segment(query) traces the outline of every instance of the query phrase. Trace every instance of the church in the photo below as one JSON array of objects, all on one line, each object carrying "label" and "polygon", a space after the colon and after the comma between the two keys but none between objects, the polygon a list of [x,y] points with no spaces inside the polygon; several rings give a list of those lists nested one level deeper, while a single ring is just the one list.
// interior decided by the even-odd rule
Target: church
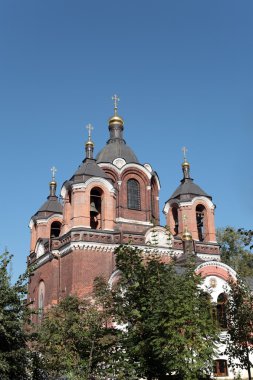
[{"label": "church", "polygon": [[[118,113],[118,97],[114,95],[114,113],[108,122],[109,137],[105,145],[98,154],[94,157],[94,145],[91,134],[93,127],[88,125],[88,139],[85,145],[85,157],[74,174],[63,183],[60,192],[60,197],[56,196],[57,185],[55,174],[56,169],[52,167],[52,179],[49,185],[49,194],[45,202],[31,218],[29,225],[31,233],[30,253],[28,257],[28,265],[36,268],[29,284],[29,298],[35,309],[42,310],[58,303],[63,297],[72,294],[82,297],[91,293],[94,279],[98,276],[104,276],[112,285],[118,275],[115,267],[114,250],[118,245],[130,243],[142,249],[152,252],[152,246],[165,263],[171,260],[172,255],[180,258],[188,248],[199,258],[196,272],[202,275],[205,287],[212,288],[212,300],[217,306],[217,312],[221,325],[224,320],[224,288],[229,277],[237,277],[233,269],[220,262],[220,252],[215,233],[215,206],[210,195],[203,190],[191,178],[190,165],[186,157],[186,149],[184,149],[184,159],[182,165],[182,180],[172,195],[168,194],[168,199],[163,208],[166,219],[166,226],[160,226],[160,216],[159,196],[160,184],[158,175],[154,168],[148,163],[143,164],[139,162],[137,156],[124,140],[124,120]],[[215,358],[214,372],[215,376],[230,379],[234,378],[227,364],[227,357],[222,356]],[[41,315],[37,314],[35,322],[39,322]]]}]

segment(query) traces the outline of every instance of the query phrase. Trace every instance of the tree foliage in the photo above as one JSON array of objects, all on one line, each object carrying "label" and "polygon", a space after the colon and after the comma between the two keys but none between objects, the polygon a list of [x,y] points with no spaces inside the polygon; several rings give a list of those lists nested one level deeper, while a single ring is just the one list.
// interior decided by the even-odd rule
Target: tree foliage
[{"label": "tree foliage", "polygon": [[28,351],[26,345],[27,339],[27,335],[23,325],[27,320],[29,312],[26,302],[24,298],[26,294],[27,288],[26,282],[28,275],[27,273],[19,278],[17,282],[12,286],[10,276],[8,269],[12,259],[12,255],[5,251],[0,257],[0,379],[5,380],[13,379],[20,380],[27,379],[28,357]]},{"label": "tree foliage", "polygon": [[186,269],[175,269],[175,265],[165,265],[159,258],[151,257],[145,260],[140,250],[129,246],[121,246],[116,251],[117,267],[122,274],[110,290],[103,279],[96,279],[92,298],[84,300],[71,296],[63,299],[59,305],[50,308],[45,315],[38,329],[33,349],[40,361],[40,366],[52,378],[65,375],[68,379],[92,380],[120,379],[136,380],[141,378],[152,379],[169,379],[192,380],[199,379],[212,371],[212,355],[215,349],[216,331],[211,315],[211,307],[209,296],[200,289],[201,280],[194,272],[194,264],[189,265]]},{"label": "tree foliage", "polygon": [[51,378],[57,378],[64,375],[67,379],[78,380],[108,379],[137,379],[131,376],[131,371],[128,370],[128,364],[125,360],[125,352],[121,350],[120,341],[121,331],[113,327],[114,316],[113,301],[110,292],[103,279],[96,279],[95,284],[95,291],[93,298],[81,299],[74,296],[69,296],[64,299],[57,305],[51,308],[45,315],[41,324],[38,328],[32,348],[38,359],[38,367]]},{"label": "tree foliage", "polygon": [[225,227],[227,228],[217,229],[217,240],[221,247],[221,261],[230,266],[242,277],[249,276],[253,276],[253,255],[251,251],[252,247],[252,240],[253,238],[252,231],[248,231],[243,229],[236,230],[235,228],[231,227]]},{"label": "tree foliage", "polygon": [[202,291],[200,287],[201,279],[194,272],[194,265],[189,265],[185,270],[181,268],[176,270],[174,265],[167,265],[155,257],[144,258],[142,253],[139,249],[128,246],[121,246],[116,251],[116,259],[117,267],[121,272],[121,278],[118,285],[117,300],[118,313],[121,318],[121,322],[128,326],[125,333],[124,349],[128,351],[131,358],[131,362],[140,376],[150,379],[174,378],[192,380],[197,379],[201,376],[211,372],[212,366],[212,355],[215,349],[216,331],[211,315],[211,305],[208,295]]},{"label": "tree foliage", "polygon": [[226,314],[228,325],[227,329],[228,337],[226,353],[229,357],[230,366],[235,367],[244,368],[248,370],[248,378],[251,380],[251,368],[253,364],[250,360],[250,356],[253,352],[253,296],[251,291],[245,283],[238,278],[237,281],[230,281],[230,288],[228,292],[228,300],[226,306]]}]

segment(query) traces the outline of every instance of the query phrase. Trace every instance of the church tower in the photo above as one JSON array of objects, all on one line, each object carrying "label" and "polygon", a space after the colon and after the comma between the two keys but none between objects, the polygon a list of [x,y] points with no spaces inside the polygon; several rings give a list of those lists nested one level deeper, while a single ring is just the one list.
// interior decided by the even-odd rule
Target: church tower
[{"label": "church tower", "polygon": [[104,147],[94,159],[94,145],[91,135],[93,127],[88,125],[88,140],[85,145],[85,158],[70,179],[64,182],[61,189],[61,204],[56,195],[55,167],[52,169],[53,177],[50,183],[50,194],[47,201],[31,219],[30,225],[31,233],[31,244],[28,264],[36,267],[29,284],[29,297],[35,308],[43,310],[53,304],[57,304],[59,300],[69,294],[74,294],[81,297],[92,292],[94,278],[103,275],[108,281],[115,269],[114,250],[120,244],[131,243],[140,246],[145,246],[147,239],[147,232],[159,224],[159,194],[160,186],[158,176],[149,164],[140,164],[135,154],[124,139],[124,121],[118,114],[118,97],[114,95],[114,114],[109,120],[109,139]]},{"label": "church tower", "polygon": [[184,154],[184,161],[182,164],[183,177],[180,184],[165,204],[163,211],[166,217],[166,222],[175,240],[188,240],[190,234],[194,244],[195,253],[200,255],[204,259],[214,259],[219,257],[219,247],[216,240],[214,217],[215,206],[212,201],[212,197],[205,192],[196,184],[194,182],[190,175],[190,165],[186,157],[186,148],[183,148]]}]

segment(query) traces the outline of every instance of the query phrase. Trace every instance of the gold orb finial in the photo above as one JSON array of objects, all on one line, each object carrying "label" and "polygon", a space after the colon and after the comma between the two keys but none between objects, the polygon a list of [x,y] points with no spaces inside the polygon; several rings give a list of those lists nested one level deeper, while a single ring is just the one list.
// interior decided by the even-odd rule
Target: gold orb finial
[{"label": "gold orb finial", "polygon": [[187,227],[185,227],[184,230],[182,237],[182,240],[185,241],[192,241],[192,234],[189,232]]}]

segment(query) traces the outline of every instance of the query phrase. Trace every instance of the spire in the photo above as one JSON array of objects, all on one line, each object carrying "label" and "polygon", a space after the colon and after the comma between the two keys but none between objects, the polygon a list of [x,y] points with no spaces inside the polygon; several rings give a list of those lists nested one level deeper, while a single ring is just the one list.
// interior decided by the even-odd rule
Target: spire
[{"label": "spire", "polygon": [[86,158],[93,159],[94,144],[92,140],[91,139],[91,131],[95,128],[89,123],[86,127],[86,128],[88,131],[88,140],[85,145],[86,157]]},{"label": "spire", "polygon": [[56,167],[54,165],[51,169],[52,175],[52,179],[50,183],[49,182],[50,188],[50,195],[48,196],[52,197],[55,197],[56,195],[56,191],[57,183],[55,179],[55,175],[57,171]]},{"label": "spire", "polygon": [[182,148],[184,161],[182,164],[182,168],[184,177],[183,180],[190,179],[190,165],[188,161],[187,160],[186,154],[188,150],[186,147],[184,147]]}]

